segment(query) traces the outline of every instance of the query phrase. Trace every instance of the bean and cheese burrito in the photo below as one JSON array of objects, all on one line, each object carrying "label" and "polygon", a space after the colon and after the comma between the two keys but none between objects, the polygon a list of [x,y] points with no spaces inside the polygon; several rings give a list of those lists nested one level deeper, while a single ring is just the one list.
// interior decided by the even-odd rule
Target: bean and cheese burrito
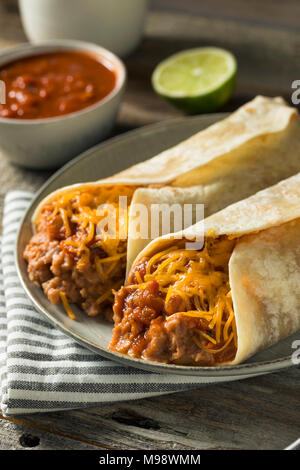
[{"label": "bean and cheese burrito", "polygon": [[[184,365],[214,366],[239,364],[257,352],[280,341],[300,328],[300,172],[298,174],[235,204],[178,233],[166,235],[153,241],[139,254],[130,271],[126,285],[115,294],[114,315],[115,327],[109,349],[121,353],[151,361]],[[185,244],[203,233],[203,246],[196,249]]]},{"label": "bean and cheese burrito", "polygon": [[[106,311],[104,307],[113,303],[112,289],[118,289],[124,282],[126,268],[151,239],[134,240],[133,217],[129,209],[128,214],[119,214],[119,197],[125,195],[130,209],[136,201],[147,201],[147,205],[151,206],[151,201],[165,200],[169,203],[205,203],[205,214],[209,215],[282,179],[300,171],[300,143],[299,139],[300,121],[297,110],[289,106],[280,98],[257,97],[234,113],[176,146],[147,161],[132,167],[110,178],[90,183],[78,184],[62,188],[47,196],[39,205],[33,217],[33,236],[25,249],[24,256],[28,263],[28,271],[30,279],[40,285],[52,303],[63,303],[68,314],[74,319],[69,303],[76,303],[91,317]],[[97,226],[112,209],[116,211],[117,226],[115,237],[97,234]],[[129,229],[129,245],[127,246],[127,225]],[[106,209],[100,213],[97,209],[100,205]],[[162,227],[159,235],[165,233]]]}]

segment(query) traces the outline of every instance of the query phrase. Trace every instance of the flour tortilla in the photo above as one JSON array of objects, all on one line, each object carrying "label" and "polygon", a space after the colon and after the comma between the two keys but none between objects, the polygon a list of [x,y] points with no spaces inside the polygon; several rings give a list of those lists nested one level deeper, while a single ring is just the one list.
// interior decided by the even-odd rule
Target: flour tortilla
[{"label": "flour tortilla", "polygon": [[192,239],[200,234],[207,236],[219,236],[223,235],[238,239],[229,262],[229,277],[237,327],[238,345],[236,358],[228,364],[239,364],[256,353],[278,342],[296,331],[300,328],[300,172],[298,174],[233,205],[180,232],[163,236],[151,242],[139,255],[132,266],[130,275],[143,257],[149,257],[177,243],[179,238]]},{"label": "flour tortilla", "polygon": [[[288,106],[282,98],[270,98],[258,96],[225,119],[215,124],[153,158],[119,173],[109,178],[90,183],[78,184],[62,188],[47,196],[38,206],[33,216],[33,227],[34,231],[40,213],[44,205],[66,193],[78,189],[113,184],[118,191],[118,186],[123,184],[141,186],[135,191],[132,203],[145,201],[148,206],[161,200],[168,204],[199,203],[205,204],[205,216],[210,215],[233,203],[300,171],[300,118],[296,109]],[[147,245],[151,237],[136,240],[134,230],[134,221],[130,215],[129,220],[128,269],[140,250]],[[161,188],[149,188],[148,185],[159,185]],[[161,225],[159,235],[165,233]],[[171,226],[170,231],[175,229]]]},{"label": "flour tortilla", "polygon": [[[178,188],[167,186],[162,188],[140,188],[135,191],[129,211],[128,237],[127,254],[127,272],[138,254],[152,239],[162,235],[176,231],[176,223],[180,223],[178,229],[183,229],[181,222],[185,224],[186,227],[195,223],[203,219],[203,212],[195,210],[199,207],[197,203],[203,199],[204,191],[202,186],[195,186],[188,188]],[[139,228],[140,212],[138,209],[140,203],[147,211],[147,217],[146,217],[148,229],[146,236],[141,237],[138,232]],[[161,211],[156,218],[151,211],[156,207]],[[184,217],[184,207],[191,211],[190,217]],[[178,209],[181,215],[178,220],[176,216],[176,209]],[[191,220],[188,224],[187,220]]]}]

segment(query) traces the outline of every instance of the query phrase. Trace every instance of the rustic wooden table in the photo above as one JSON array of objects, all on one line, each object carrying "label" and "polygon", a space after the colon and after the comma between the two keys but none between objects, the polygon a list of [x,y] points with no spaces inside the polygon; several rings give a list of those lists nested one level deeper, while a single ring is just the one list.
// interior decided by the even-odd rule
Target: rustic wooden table
[{"label": "rustic wooden table", "polygon": [[[24,416],[13,419],[0,417],[0,449],[21,449],[29,443],[27,434],[31,434],[32,449],[281,449],[299,437],[299,368],[293,368],[282,372],[229,384],[211,385],[199,390],[130,402],[102,406],[98,408]],[[135,127],[181,115],[153,93],[150,84],[149,78],[155,64],[173,52],[190,47],[211,44],[228,48],[236,54],[239,64],[239,79],[235,95],[225,110],[230,110],[258,94],[274,95],[279,94],[290,100],[292,81],[300,78],[300,36],[299,29],[300,3],[296,0],[287,1],[275,0],[262,2],[255,0],[250,2],[213,0],[207,3],[193,0],[152,0],[144,39],[136,52],[125,61],[129,72],[129,83],[115,132],[119,133]],[[12,166],[0,154],[0,184],[1,208],[5,193],[12,188],[38,189],[50,173],[29,171]],[[16,0],[0,0],[0,47],[10,46],[26,40],[19,18]]]}]

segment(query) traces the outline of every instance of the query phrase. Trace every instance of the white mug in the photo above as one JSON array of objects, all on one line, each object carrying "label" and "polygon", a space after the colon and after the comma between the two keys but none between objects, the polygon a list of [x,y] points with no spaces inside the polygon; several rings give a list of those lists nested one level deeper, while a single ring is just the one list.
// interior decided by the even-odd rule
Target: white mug
[{"label": "white mug", "polygon": [[60,39],[74,39],[96,43],[122,57],[128,55],[137,45],[142,35],[148,4],[148,0],[19,0],[22,21],[26,34],[31,42],[38,42],[43,40]]}]

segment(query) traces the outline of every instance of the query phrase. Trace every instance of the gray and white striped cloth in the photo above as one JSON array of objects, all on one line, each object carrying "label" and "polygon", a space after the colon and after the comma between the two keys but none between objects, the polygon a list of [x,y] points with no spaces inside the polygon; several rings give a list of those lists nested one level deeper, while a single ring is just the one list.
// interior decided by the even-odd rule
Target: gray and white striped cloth
[{"label": "gray and white striped cloth", "polygon": [[[195,388],[212,381],[198,377],[156,374],[123,366],[93,353],[78,344],[51,325],[31,304],[19,282],[14,261],[14,248],[18,227],[25,210],[32,199],[32,193],[23,191],[12,191],[6,197],[4,207],[3,234],[1,244],[2,260],[0,287],[0,396],[2,413],[7,416],[26,413],[41,412],[101,405],[103,403],[135,399]],[[226,380],[237,380],[236,376]]]}]

